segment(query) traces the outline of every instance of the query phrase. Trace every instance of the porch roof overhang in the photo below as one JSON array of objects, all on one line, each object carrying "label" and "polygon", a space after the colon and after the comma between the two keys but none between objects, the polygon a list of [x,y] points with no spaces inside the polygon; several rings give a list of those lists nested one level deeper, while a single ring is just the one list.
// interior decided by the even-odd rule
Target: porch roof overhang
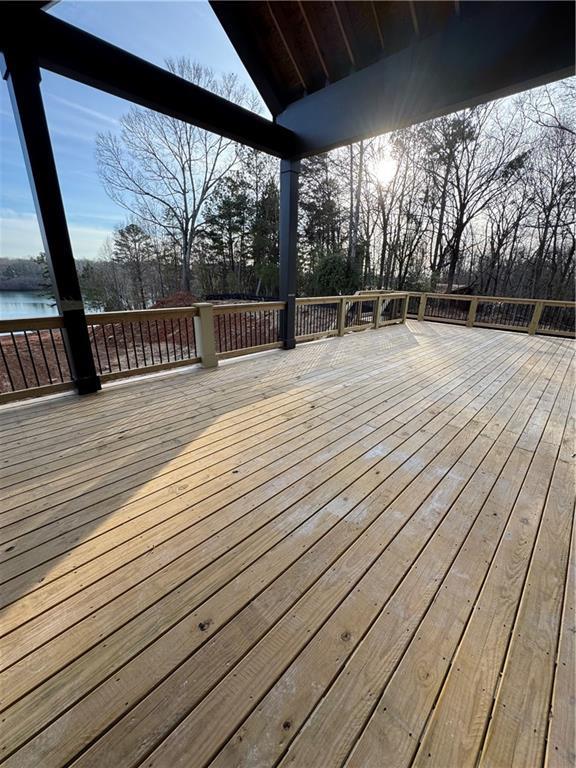
[{"label": "porch roof overhang", "polygon": [[574,72],[574,4],[563,0],[536,0],[532,2],[367,2],[310,3],[294,2],[232,2],[217,0],[210,3],[273,115],[272,122],[46,13],[46,3],[4,3],[0,8],[0,50],[32,54],[42,67],[140,105],[177,118],[280,157],[299,158],[569,76]]}]

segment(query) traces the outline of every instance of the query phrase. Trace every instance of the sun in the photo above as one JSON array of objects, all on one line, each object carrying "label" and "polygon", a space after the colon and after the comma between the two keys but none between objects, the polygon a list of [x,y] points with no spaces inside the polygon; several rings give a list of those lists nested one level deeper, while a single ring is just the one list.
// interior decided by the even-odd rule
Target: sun
[{"label": "sun", "polygon": [[397,161],[393,158],[389,156],[378,159],[374,165],[373,172],[378,182],[382,185],[388,184],[395,176],[397,169]]}]

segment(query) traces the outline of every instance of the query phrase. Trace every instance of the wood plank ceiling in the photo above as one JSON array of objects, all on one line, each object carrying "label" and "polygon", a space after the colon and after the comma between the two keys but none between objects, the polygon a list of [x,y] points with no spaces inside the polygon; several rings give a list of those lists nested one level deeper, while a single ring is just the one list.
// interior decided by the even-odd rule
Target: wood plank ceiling
[{"label": "wood plank ceiling", "polygon": [[378,2],[340,0],[336,2],[303,2],[290,0],[243,2],[214,0],[211,5],[274,116],[289,104],[374,63],[440,30],[455,16],[468,16],[478,10],[482,3],[468,2],[464,7],[456,0],[422,2],[389,0]]}]

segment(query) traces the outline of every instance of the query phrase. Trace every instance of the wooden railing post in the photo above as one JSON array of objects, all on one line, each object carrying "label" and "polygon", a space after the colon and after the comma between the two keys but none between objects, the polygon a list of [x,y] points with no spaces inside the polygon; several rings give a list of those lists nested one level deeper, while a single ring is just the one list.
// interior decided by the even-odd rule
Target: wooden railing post
[{"label": "wooden railing post", "polygon": [[200,303],[193,305],[198,311],[198,314],[194,316],[194,324],[196,347],[197,354],[201,361],[201,365],[206,368],[213,368],[218,366],[218,360],[216,352],[213,305],[209,303]]},{"label": "wooden railing post", "polygon": [[478,304],[478,298],[471,299],[466,324],[467,327],[472,327],[475,322]]},{"label": "wooden railing post", "polygon": [[346,323],[346,302],[344,298],[340,298],[338,310],[338,336],[343,336],[345,331]]},{"label": "wooden railing post", "polygon": [[402,313],[402,317],[401,321],[402,323],[406,323],[409,305],[410,295],[408,294],[407,293],[403,301]]},{"label": "wooden railing post", "polygon": [[544,302],[536,302],[530,323],[528,327],[528,333],[533,336],[537,331],[540,320],[544,306]]},{"label": "wooden railing post", "polygon": [[418,321],[422,321],[424,319],[426,307],[427,298],[427,294],[423,293],[420,298],[419,306],[417,318]]},{"label": "wooden railing post", "polygon": [[376,301],[374,309],[373,321],[374,329],[378,329],[380,324],[380,320],[382,309],[382,305],[383,299],[382,295],[379,295]]}]

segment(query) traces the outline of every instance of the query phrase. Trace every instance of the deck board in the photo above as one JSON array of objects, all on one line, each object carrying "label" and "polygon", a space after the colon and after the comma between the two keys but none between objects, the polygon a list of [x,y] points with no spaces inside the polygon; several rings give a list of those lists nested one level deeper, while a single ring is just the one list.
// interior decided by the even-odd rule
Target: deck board
[{"label": "deck board", "polygon": [[189,370],[113,385],[94,398],[63,397],[1,408],[0,434],[4,447],[0,485],[2,545],[0,556],[2,753],[8,766],[319,766],[396,766],[539,765],[569,765],[570,688],[556,673],[556,661],[572,665],[568,563],[574,516],[573,341],[412,321],[407,324],[308,344],[224,364],[214,371]]}]

